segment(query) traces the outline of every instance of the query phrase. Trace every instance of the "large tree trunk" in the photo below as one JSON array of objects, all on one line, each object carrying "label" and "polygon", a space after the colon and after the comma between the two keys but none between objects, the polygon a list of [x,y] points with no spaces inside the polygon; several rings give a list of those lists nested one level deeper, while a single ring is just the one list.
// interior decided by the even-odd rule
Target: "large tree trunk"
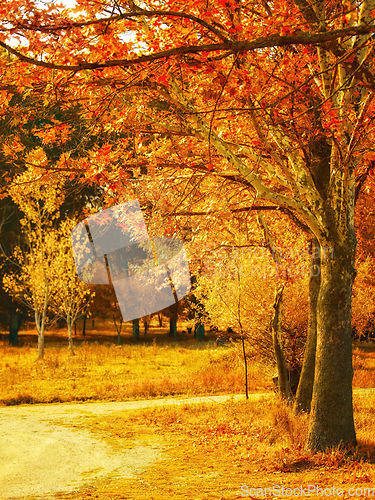
[{"label": "large tree trunk", "polygon": [[317,336],[317,308],[318,298],[321,280],[320,257],[320,244],[314,236],[310,242],[310,248],[311,254],[309,272],[309,308],[308,329],[303,364],[295,400],[294,409],[297,412],[310,412],[312,395],[313,391]]},{"label": "large tree trunk", "polygon": [[321,282],[318,302],[316,362],[309,431],[306,445],[309,450],[324,450],[329,447],[356,442],[353,414],[352,395],[352,379],[353,375],[352,358],[351,317],[351,302],[352,288],[355,276],[354,260],[355,256],[355,234],[348,230],[349,235],[338,243],[338,238],[331,238],[331,251],[327,248],[322,248],[321,263]]}]

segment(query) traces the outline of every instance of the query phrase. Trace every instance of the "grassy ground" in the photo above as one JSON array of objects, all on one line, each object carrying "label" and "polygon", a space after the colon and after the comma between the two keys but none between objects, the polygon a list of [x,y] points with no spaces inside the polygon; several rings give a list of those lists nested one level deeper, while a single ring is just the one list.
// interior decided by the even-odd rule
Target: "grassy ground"
[{"label": "grassy ground", "polygon": [[353,351],[353,360],[354,372],[353,383],[354,387],[370,388],[375,387],[375,342],[370,342],[368,343],[355,343]]},{"label": "grassy ground", "polygon": [[[57,331],[46,337],[45,358],[41,361],[37,361],[36,335],[26,331],[20,337],[21,347],[11,347],[4,342],[0,343],[0,376],[2,382],[0,386],[0,403],[8,405],[26,403],[64,402],[78,400],[122,400],[130,398],[159,397],[174,395],[189,395],[231,393],[239,393],[244,391],[244,372],[241,351],[238,344],[230,343],[218,347],[213,338],[199,342],[185,335],[176,342],[167,337],[165,331],[153,326],[146,339],[142,335],[139,343],[134,343],[128,330],[123,337],[123,346],[116,345],[117,339],[112,332],[103,329],[75,339],[75,356],[71,355],[66,345],[65,333]],[[248,380],[250,392],[272,390],[271,376],[273,368],[265,366],[253,359]]]},{"label": "grassy ground", "polygon": [[[131,398],[162,397],[173,395],[194,395],[244,392],[244,374],[242,354],[239,343],[228,342],[218,346],[213,336],[202,342],[198,342],[190,336],[181,334],[177,342],[169,338],[164,330],[152,325],[146,339],[142,334],[139,343],[134,343],[129,326],[123,331],[122,346],[117,346],[117,337],[107,324],[97,324],[96,330],[90,329],[84,338],[81,334],[75,338],[75,356],[71,355],[67,347],[65,330],[56,330],[47,334],[45,356],[41,362],[37,360],[37,338],[34,331],[23,331],[19,337],[20,347],[10,347],[6,341],[0,341],[0,404],[10,405],[26,403],[42,403],[93,400],[122,400]],[[354,387],[375,387],[375,345],[359,343],[354,346],[353,360],[354,364]],[[251,359],[249,369],[248,383],[250,392],[271,391],[273,387],[271,379],[274,369],[271,365],[266,365],[259,360]]]}]

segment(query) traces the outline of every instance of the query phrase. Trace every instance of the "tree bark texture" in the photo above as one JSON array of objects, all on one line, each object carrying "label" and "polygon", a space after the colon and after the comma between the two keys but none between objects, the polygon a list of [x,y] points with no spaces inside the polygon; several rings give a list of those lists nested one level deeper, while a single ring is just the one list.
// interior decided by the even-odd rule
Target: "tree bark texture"
[{"label": "tree bark texture", "polygon": [[353,233],[338,243],[332,239],[332,251],[322,247],[321,264],[321,282],[317,306],[317,339],[314,384],[311,406],[311,415],[307,441],[306,445],[308,449],[317,451],[344,444],[355,443],[356,439],[353,415],[352,392],[353,369],[352,364],[351,313],[351,302],[352,288],[355,276],[354,260],[355,256],[355,237]]}]

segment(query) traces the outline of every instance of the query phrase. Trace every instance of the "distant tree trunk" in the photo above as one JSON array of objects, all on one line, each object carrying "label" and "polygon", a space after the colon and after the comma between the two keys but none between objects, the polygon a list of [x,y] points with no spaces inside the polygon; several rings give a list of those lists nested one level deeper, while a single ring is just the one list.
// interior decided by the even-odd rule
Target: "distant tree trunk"
[{"label": "distant tree trunk", "polygon": [[169,334],[172,338],[173,336],[176,341],[177,339],[177,319],[174,317],[170,317],[169,322],[170,323],[169,328]]},{"label": "distant tree trunk", "polygon": [[[121,334],[123,322],[123,319],[121,315],[118,324],[115,315],[113,315],[113,319],[117,334],[117,345],[121,345]],[[133,333],[134,331],[134,322],[133,324]]]},{"label": "distant tree trunk", "polygon": [[145,320],[144,323],[144,336],[146,336],[148,331],[149,324],[147,320]]},{"label": "distant tree trunk", "polygon": [[203,323],[198,322],[195,326],[194,333],[194,337],[198,340],[204,340],[205,336],[205,328]]},{"label": "distant tree trunk", "polygon": [[140,334],[139,320],[138,318],[133,320],[132,319],[133,337],[135,340],[139,340]]},{"label": "distant tree trunk", "polygon": [[345,227],[344,231],[338,233],[333,231],[327,247],[322,249],[321,258],[321,282],[318,303],[317,325],[318,337],[316,351],[316,361],[309,430],[306,447],[311,450],[322,450],[332,446],[337,446],[341,443],[355,443],[356,439],[353,415],[352,390],[353,369],[352,364],[351,307],[352,288],[355,276],[355,251],[356,243],[354,228]]},{"label": "distant tree trunk", "polygon": [[169,328],[169,336],[173,337],[176,341],[177,339],[177,326],[178,312],[178,308],[177,303],[170,306],[169,311],[170,309]]},{"label": "distant tree trunk", "polygon": [[280,397],[287,400],[290,396],[290,388],[288,372],[281,342],[282,309],[283,287],[276,292],[274,304],[274,315],[271,324],[272,338],[278,374],[278,386]]},{"label": "distant tree trunk", "polygon": [[23,322],[24,316],[23,314],[18,311],[14,310],[11,310],[10,314],[9,327],[9,343],[12,345],[18,345],[18,333],[21,326]]},{"label": "distant tree trunk", "polygon": [[320,267],[321,263],[320,255],[321,251],[319,243],[314,236],[310,242],[310,246],[311,254],[309,270],[309,304],[308,329],[304,357],[294,408],[295,412],[310,412],[314,381],[317,333],[317,308],[321,277],[321,271]]},{"label": "distant tree trunk", "polygon": [[87,316],[86,312],[83,316],[83,320],[82,335],[85,336],[86,334],[86,324]]},{"label": "distant tree trunk", "polygon": [[163,326],[163,317],[161,313],[159,313],[157,314],[159,323],[159,328],[162,328]]}]

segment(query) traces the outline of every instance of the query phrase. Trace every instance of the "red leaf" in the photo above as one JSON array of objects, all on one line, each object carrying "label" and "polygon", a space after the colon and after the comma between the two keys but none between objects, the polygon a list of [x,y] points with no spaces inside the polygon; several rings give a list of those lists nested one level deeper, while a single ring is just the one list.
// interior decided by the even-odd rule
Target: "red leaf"
[{"label": "red leaf", "polygon": [[157,79],[158,82],[167,86],[169,85],[169,76],[166,74],[165,74],[158,76]]}]

